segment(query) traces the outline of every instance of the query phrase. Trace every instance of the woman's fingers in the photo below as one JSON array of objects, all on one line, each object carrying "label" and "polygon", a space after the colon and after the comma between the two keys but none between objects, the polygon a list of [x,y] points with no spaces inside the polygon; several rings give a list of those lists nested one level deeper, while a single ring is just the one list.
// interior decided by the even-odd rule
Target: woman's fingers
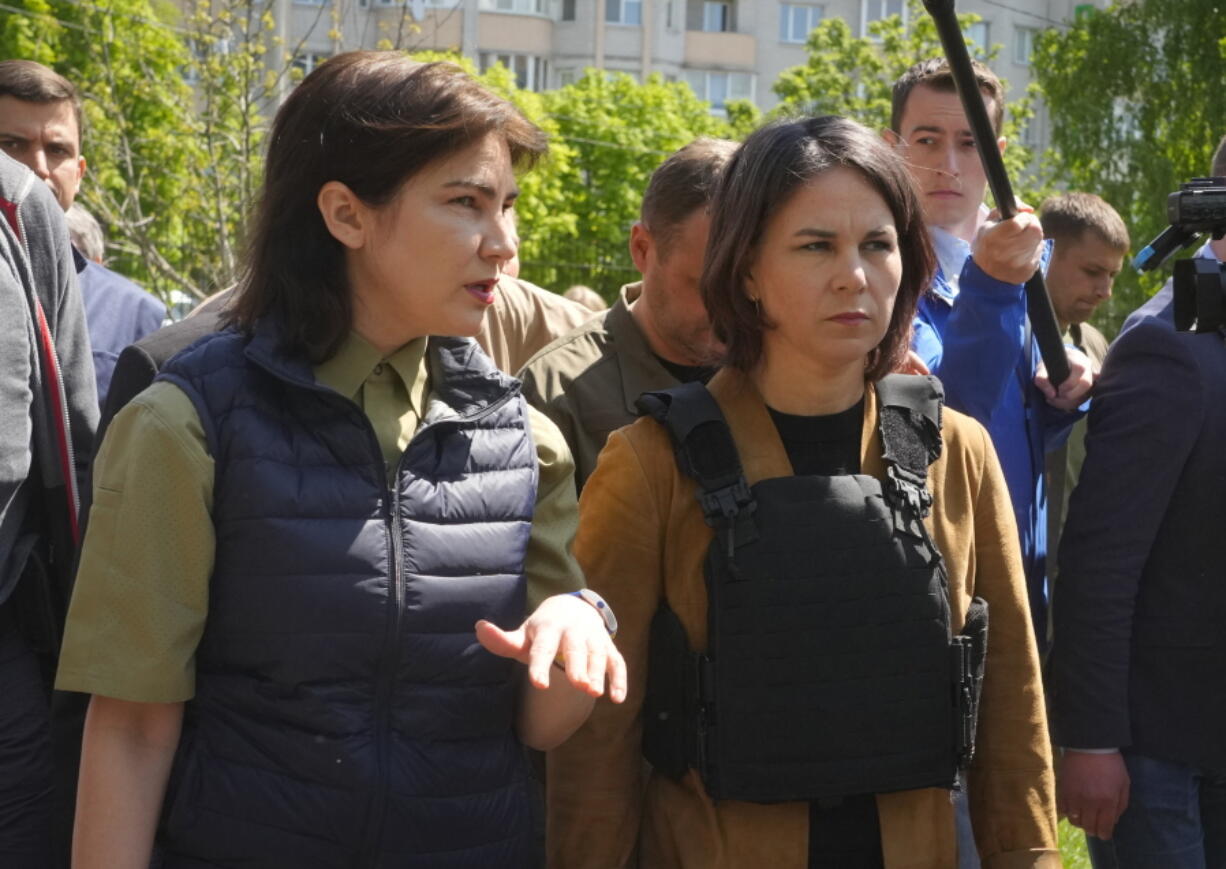
[{"label": "woman's fingers", "polygon": [[525,632],[522,627],[512,632],[505,631],[487,620],[481,620],[476,623],[476,636],[481,645],[493,654],[503,657],[512,658],[524,663],[528,660],[527,656]]}]

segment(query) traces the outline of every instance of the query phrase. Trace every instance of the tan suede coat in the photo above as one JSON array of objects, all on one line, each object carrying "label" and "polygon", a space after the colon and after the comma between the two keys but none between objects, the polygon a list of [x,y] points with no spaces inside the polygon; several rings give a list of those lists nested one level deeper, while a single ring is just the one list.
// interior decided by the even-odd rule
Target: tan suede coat
[{"label": "tan suede coat", "polygon": [[[640,712],[645,686],[649,624],[662,598],[667,600],[685,627],[692,649],[707,648],[707,598],[701,566],[713,531],[704,523],[695,495],[695,482],[679,474],[667,431],[653,420],[643,419],[613,434],[582,494],[575,552],[591,586],[608,599],[621,623],[617,641],[631,672],[629,698],[618,707],[602,699],[585,727],[548,757],[548,859],[551,867],[655,867],[804,869],[808,851],[808,807],[804,802],[768,805],[709,800],[695,771],[679,783],[651,772],[642,761]],[[930,467],[929,486],[936,500],[927,525],[947,563],[956,631],[973,595],[985,597],[990,607],[989,648],[980,714],[977,751],[969,782],[972,817],[984,867],[1058,867],[1054,787],[1036,648],[1028,613],[1016,531],[1004,479],[986,432],[977,422],[947,409],[943,419],[944,454]],[[886,869],[951,869],[956,866],[954,816],[948,790],[926,789],[877,796]],[[783,445],[755,386],[741,373],[724,369],[709,385],[728,420],[749,482],[793,473]],[[884,479],[875,391],[866,391],[862,471]]]}]

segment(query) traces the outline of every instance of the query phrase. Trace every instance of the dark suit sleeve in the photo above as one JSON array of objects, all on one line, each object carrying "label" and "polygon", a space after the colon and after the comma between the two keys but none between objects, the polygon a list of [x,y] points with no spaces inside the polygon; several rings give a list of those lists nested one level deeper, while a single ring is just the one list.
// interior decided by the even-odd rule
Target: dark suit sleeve
[{"label": "dark suit sleeve", "polygon": [[1111,748],[1131,745],[1128,690],[1133,619],[1142,574],[1171,497],[1203,424],[1204,396],[1197,363],[1186,342],[1191,336],[1175,333],[1168,324],[1146,321],[1121,337],[1109,352],[1091,407],[1085,459],[1078,485],[1071,498],[1059,553],[1060,579],[1055,592],[1051,684],[1053,722],[1057,744],[1070,748]]},{"label": "dark suit sleeve", "polygon": [[134,344],[124,349],[118,358],[99,424],[97,442],[99,447],[111,420],[131,399],[150,386],[158,372],[158,366],[155,360],[144,348]]}]

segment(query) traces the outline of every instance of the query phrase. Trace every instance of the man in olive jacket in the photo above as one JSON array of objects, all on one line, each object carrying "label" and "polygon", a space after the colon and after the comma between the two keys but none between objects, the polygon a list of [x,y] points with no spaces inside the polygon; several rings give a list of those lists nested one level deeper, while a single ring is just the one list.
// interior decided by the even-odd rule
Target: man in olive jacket
[{"label": "man in olive jacket", "polygon": [[611,432],[637,419],[636,401],[643,392],[669,388],[686,381],[709,378],[718,350],[698,288],[709,229],[708,205],[724,168],[738,146],[726,140],[698,139],[673,154],[654,172],[642,201],[641,219],[632,226],[629,248],[643,281],[622,287],[619,299],[609,311],[547,345],[519,373],[527,400],[557,424],[568,442],[576,463],[576,483],[581,490]]}]

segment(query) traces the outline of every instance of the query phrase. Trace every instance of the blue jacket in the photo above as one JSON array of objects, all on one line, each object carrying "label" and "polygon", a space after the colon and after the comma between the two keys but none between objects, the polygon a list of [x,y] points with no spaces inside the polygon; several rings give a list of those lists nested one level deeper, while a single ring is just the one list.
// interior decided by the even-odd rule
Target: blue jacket
[{"label": "blue jacket", "polygon": [[523,564],[535,502],[537,463],[518,382],[498,372],[470,339],[430,340],[432,397],[425,423],[407,446],[390,487],[374,429],[355,403],[316,383],[308,362],[280,354],[275,330],[262,323],[251,341],[231,329],[208,336],[172,360],[160,376],[183,388],[196,405],[215,463],[216,562],[210,584],[208,622],[197,655],[196,695],[189,703],[158,836],[166,869],[197,867],[372,869],[376,867],[526,866],[531,844],[531,804],[523,751],[512,730],[517,681],[515,663],[488,653],[475,641],[474,624],[481,617],[512,629],[525,617]]},{"label": "blue jacket", "polygon": [[128,346],[161,327],[166,318],[166,309],[163,303],[131,281],[99,264],[86,260],[74,247],[73,251],[84,308],[94,363],[99,406],[103,405],[118,356]]},{"label": "blue jacket", "polygon": [[1046,554],[1046,494],[1044,477],[1045,453],[1063,443],[1073,423],[1083,414],[1053,410],[1033,383],[1040,353],[1028,327],[1024,286],[1003,283],[987,275],[967,255],[956,292],[939,268],[932,287],[920,299],[914,324],[913,348],[944,385],[947,405],[978,420],[988,430],[1005,474],[1018,528],[1033,621],[1041,644],[1046,632],[1045,560]]}]

